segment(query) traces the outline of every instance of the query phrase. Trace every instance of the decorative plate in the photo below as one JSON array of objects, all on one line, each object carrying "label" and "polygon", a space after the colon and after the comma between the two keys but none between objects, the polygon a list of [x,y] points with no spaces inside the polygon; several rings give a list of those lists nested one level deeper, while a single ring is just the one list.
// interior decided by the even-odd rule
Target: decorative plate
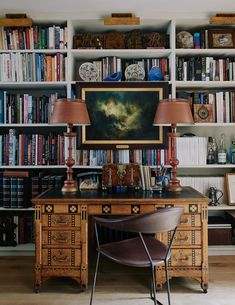
[{"label": "decorative plate", "polygon": [[79,68],[79,75],[83,81],[98,81],[98,70],[96,66],[92,63],[88,62],[84,62]]},{"label": "decorative plate", "polygon": [[176,37],[176,44],[177,48],[193,48],[194,46],[194,39],[192,34],[186,31],[182,31],[178,33]]},{"label": "decorative plate", "polygon": [[136,64],[130,64],[125,70],[125,76],[126,80],[130,80],[128,81],[134,80],[139,81],[144,80],[145,76],[145,71],[140,65]]}]

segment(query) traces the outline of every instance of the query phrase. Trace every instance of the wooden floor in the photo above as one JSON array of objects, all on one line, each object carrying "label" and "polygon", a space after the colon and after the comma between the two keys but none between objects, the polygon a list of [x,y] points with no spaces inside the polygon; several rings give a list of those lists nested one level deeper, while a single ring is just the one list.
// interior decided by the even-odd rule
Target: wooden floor
[{"label": "wooden floor", "polygon": [[[70,279],[51,279],[44,283],[43,289],[39,294],[35,294],[33,290],[34,276],[33,271],[34,257],[0,257],[0,305],[84,305],[89,304],[90,289],[84,293],[79,293],[79,289],[75,283]],[[235,256],[225,256],[223,257],[210,257],[209,260],[210,269],[209,274],[209,289],[207,295],[202,292],[199,285],[196,281],[186,278],[179,278],[171,280],[172,300],[172,305],[235,305]],[[148,288],[149,279],[147,270],[123,267],[103,260],[101,262],[101,269],[98,275],[97,288],[93,305],[149,305],[154,303],[149,299]],[[158,295],[160,301],[166,304],[166,292],[164,288]]]}]

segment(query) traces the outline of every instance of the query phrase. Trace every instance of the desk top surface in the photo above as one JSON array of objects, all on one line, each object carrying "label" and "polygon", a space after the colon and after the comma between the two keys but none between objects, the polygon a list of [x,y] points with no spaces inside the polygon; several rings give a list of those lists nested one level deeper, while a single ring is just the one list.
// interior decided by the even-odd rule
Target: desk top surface
[{"label": "desk top surface", "polygon": [[204,201],[210,201],[207,197],[201,194],[201,193],[190,187],[184,187],[182,191],[178,193],[174,192],[162,192],[162,193],[147,191],[142,191],[142,190],[134,192],[109,192],[94,190],[86,190],[78,191],[74,193],[63,194],[60,189],[51,189],[38,196],[37,198],[33,199],[33,203],[41,201],[55,200],[62,201],[70,200],[79,201],[94,201],[99,200],[110,201],[121,200],[119,201],[125,200],[129,201],[130,200],[144,200],[148,201],[157,200],[167,200],[171,199],[176,200],[178,199],[183,200],[187,200],[191,198],[195,200]]}]

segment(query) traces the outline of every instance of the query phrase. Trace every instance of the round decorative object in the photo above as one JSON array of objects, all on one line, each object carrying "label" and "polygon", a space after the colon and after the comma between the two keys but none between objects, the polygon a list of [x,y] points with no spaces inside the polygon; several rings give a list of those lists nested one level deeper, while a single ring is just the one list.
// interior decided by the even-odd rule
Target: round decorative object
[{"label": "round decorative object", "polygon": [[121,72],[117,72],[112,74],[108,76],[104,79],[102,80],[105,81],[118,81],[120,80],[122,76],[122,72],[120,71]]},{"label": "round decorative object", "polygon": [[201,106],[199,110],[198,111],[198,116],[202,119],[204,120],[205,119],[209,116],[209,112],[207,108],[205,106]]},{"label": "round decorative object", "polygon": [[83,81],[98,81],[98,70],[96,66],[92,63],[88,62],[84,62],[79,68],[79,75]]},{"label": "round decorative object", "polygon": [[192,34],[186,31],[182,31],[178,33],[176,37],[176,47],[179,48],[193,48],[194,46],[194,39]]},{"label": "round decorative object", "polygon": [[144,80],[145,76],[145,71],[140,65],[136,64],[130,64],[125,70],[125,77],[127,81],[131,81],[132,80],[136,81],[140,81]]},{"label": "round decorative object", "polygon": [[163,79],[163,77],[162,72],[160,67],[154,66],[150,69],[148,76],[148,80],[151,81],[159,81]]}]

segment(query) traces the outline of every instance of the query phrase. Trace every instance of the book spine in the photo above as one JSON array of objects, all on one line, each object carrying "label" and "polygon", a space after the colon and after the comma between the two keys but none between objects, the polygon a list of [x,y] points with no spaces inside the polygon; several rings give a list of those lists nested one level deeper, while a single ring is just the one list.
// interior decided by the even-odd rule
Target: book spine
[{"label": "book spine", "polygon": [[11,203],[11,208],[16,208],[18,207],[18,203],[17,200],[18,202],[17,196],[18,198],[17,189],[18,189],[17,184],[17,178],[15,178],[11,177],[10,180],[10,187]]},{"label": "book spine", "polygon": [[10,189],[11,191],[10,186],[11,186],[10,183],[10,178],[8,177],[3,177],[3,207],[8,208],[12,207],[11,206],[11,198]]},{"label": "book spine", "polygon": [[17,196],[18,200],[17,205],[18,203],[18,208],[23,208],[25,207],[24,196],[24,178],[17,178]]}]

